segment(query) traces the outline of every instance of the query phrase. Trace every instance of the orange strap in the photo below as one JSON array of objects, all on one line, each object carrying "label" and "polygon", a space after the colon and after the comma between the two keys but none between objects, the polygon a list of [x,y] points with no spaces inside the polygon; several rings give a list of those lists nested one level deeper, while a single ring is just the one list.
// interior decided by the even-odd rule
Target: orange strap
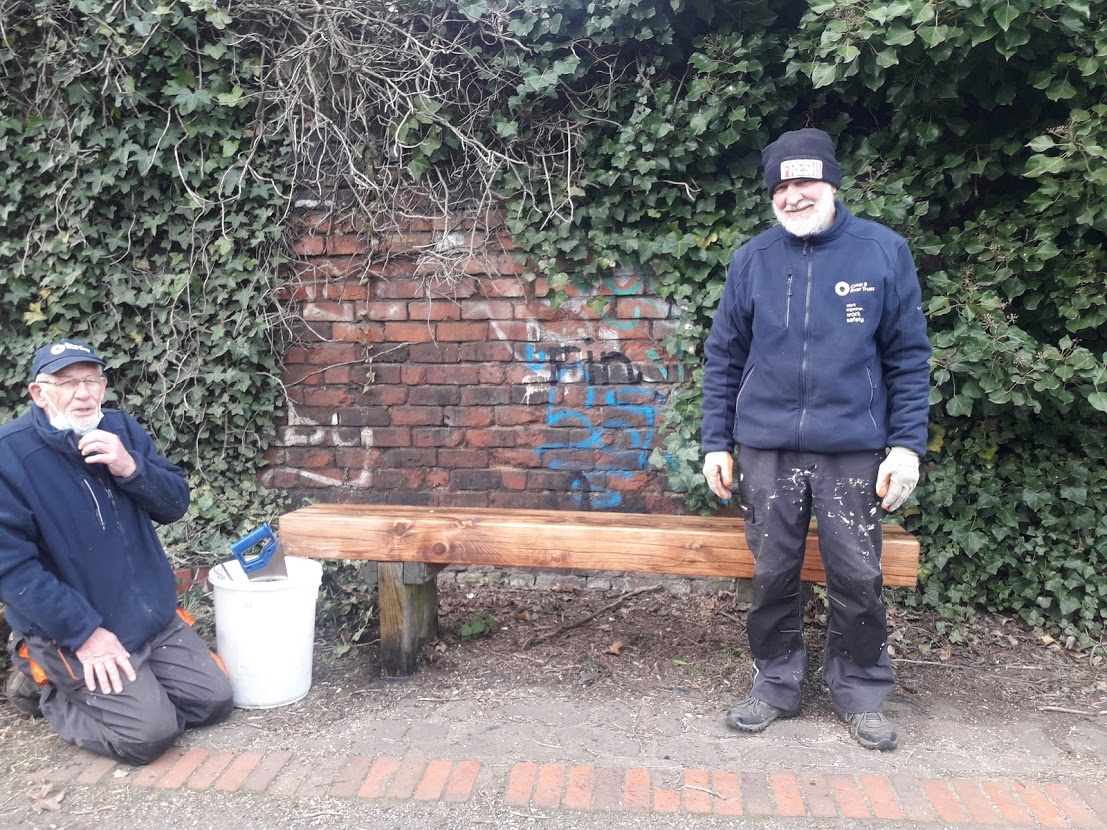
[{"label": "orange strap", "polygon": [[34,682],[38,685],[49,685],[49,681],[46,674],[40,665],[31,658],[26,643],[22,642],[18,650],[18,655],[22,658],[26,660],[31,671],[31,676]]}]

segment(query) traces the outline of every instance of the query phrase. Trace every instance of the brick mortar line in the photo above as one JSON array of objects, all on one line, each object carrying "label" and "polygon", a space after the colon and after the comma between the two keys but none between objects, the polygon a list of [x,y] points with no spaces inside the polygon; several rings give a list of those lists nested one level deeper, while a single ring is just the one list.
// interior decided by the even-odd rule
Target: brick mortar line
[{"label": "brick mortar line", "polygon": [[1060,828],[1107,827],[1107,784],[1011,780],[807,773],[776,771],[601,767],[590,764],[518,762],[509,765],[413,756],[341,756],[328,759],[326,774],[305,775],[304,762],[287,750],[206,750],[198,747],[174,746],[147,768],[127,767],[77,749],[53,765],[24,777],[29,782],[93,786],[110,781],[144,789],[240,792],[309,798],[318,795],[372,801],[467,802],[478,789],[494,789],[504,805],[536,809],[605,812],[705,814],[764,817],[885,819],[912,822],[942,821],[968,825],[999,825]]}]

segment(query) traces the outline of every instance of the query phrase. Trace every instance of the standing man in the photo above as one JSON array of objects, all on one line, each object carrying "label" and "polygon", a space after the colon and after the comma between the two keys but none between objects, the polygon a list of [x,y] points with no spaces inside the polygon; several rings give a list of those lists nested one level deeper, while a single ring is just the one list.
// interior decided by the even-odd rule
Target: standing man
[{"label": "standing man", "polygon": [[842,177],[830,137],[818,128],[786,132],[762,151],[764,175],[778,225],[758,235],[734,253],[706,347],[702,433],[705,478],[719,499],[729,500],[733,481],[733,449],[738,446],[739,492],[755,568],[747,631],[755,668],[751,694],[727,713],[727,725],[741,732],[760,732],[776,719],[799,715],[807,660],[802,635],[803,603],[800,574],[809,522],[814,514],[826,573],[829,608],[823,674],[838,714],[861,746],[890,751],[899,743],[895,729],[882,713],[882,705],[893,686],[893,672],[886,648],[886,614],[882,599],[881,510],[895,512],[915,488],[927,438],[930,349],[914,262],[904,239],[883,225],[855,217],[834,197]]},{"label": "standing man", "polygon": [[230,683],[219,661],[177,613],[175,579],[152,523],[177,521],[189,507],[189,486],[181,470],[163,457],[138,422],[121,411],[100,408],[106,389],[105,363],[86,342],[65,339],[39,349],[33,359],[29,391],[32,403],[26,413],[0,428],[0,595],[13,631],[10,646],[14,666],[6,687],[9,699],[20,711],[43,716],[65,741],[128,764],[149,764],[187,728],[226,718],[233,705]]}]

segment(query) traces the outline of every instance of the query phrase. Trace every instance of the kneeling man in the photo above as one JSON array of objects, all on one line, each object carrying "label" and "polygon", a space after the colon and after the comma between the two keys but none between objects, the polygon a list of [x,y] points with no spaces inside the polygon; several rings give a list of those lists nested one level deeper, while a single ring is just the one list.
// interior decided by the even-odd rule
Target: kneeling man
[{"label": "kneeling man", "polygon": [[230,682],[218,659],[178,613],[174,575],[152,524],[176,521],[189,508],[190,488],[181,470],[162,456],[138,421],[121,411],[100,408],[105,392],[104,361],[87,342],[62,340],[39,349],[32,362],[29,411],[0,428],[0,594],[13,634],[9,645],[14,666],[6,687],[9,699],[20,710],[45,717],[61,738],[88,750],[131,764],[147,764],[159,756],[186,728],[225,719],[233,707]]}]

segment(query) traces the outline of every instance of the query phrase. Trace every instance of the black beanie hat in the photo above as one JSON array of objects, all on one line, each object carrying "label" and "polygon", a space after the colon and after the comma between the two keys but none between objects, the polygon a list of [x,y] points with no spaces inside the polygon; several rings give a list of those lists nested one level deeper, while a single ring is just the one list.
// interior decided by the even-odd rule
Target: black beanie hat
[{"label": "black beanie hat", "polygon": [[782,181],[797,179],[817,180],[826,182],[837,188],[841,183],[841,170],[836,160],[832,139],[826,132],[812,127],[784,133],[762,150],[762,161],[767,189],[770,195]]}]

